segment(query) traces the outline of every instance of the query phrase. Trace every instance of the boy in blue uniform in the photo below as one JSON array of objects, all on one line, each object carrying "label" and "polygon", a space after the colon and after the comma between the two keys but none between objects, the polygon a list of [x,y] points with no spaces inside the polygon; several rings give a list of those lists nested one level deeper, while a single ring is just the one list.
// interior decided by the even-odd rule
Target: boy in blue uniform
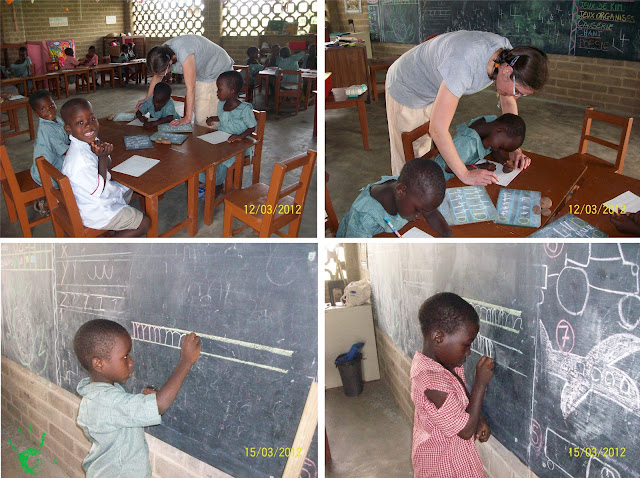
[{"label": "boy in blue uniform", "polygon": [[[65,156],[70,144],[69,137],[64,128],[64,122],[61,118],[57,116],[57,107],[51,94],[48,90],[38,90],[29,96],[29,104],[39,118],[38,132],[36,140],[34,144],[33,163],[30,171],[33,179],[36,183],[42,185],[39,171],[36,165],[35,159],[42,156],[55,167],[60,171],[64,162]],[[34,209],[44,215],[49,214],[43,198],[34,203]]]},{"label": "boy in blue uniform", "polygon": [[97,319],[84,323],[76,333],[74,340],[74,351],[81,364],[89,373],[89,377],[81,380],[76,389],[82,397],[77,422],[92,445],[88,455],[82,462],[87,478],[148,478],[152,476],[144,427],[161,424],[161,417],[174,401],[191,367],[198,359],[201,349],[200,338],[192,332],[183,337],[179,362],[165,385],[158,392],[146,387],[141,394],[129,394],[119,383],[125,383],[132,375],[134,371],[131,355],[132,341],[126,329],[116,322],[104,319]]},{"label": "boy in blue uniform", "polygon": [[[514,169],[508,158],[508,153],[514,151],[520,147],[524,141],[526,130],[526,126],[521,117],[508,113],[498,117],[494,115],[477,117],[471,120],[468,125],[464,123],[457,125],[457,132],[453,139],[454,144],[461,159],[467,166],[467,170],[476,167],[495,171],[495,166],[490,163],[484,163],[475,167],[475,163],[483,159],[487,154],[491,154],[493,161],[503,164],[503,170],[508,173]],[[439,153],[435,160],[445,173],[445,180],[451,179],[454,175]]]},{"label": "boy in blue uniform", "polygon": [[364,188],[340,223],[336,237],[370,237],[383,232],[391,232],[385,218],[398,230],[421,214],[428,223],[444,237],[452,236],[451,230],[438,208],[445,196],[445,183],[444,176],[440,168],[434,161],[424,158],[415,158],[405,164],[399,176],[383,177],[379,182],[369,185]]},{"label": "boy in blue uniform", "polygon": [[[161,124],[168,123],[176,119],[181,119],[176,110],[174,102],[171,97],[171,86],[165,82],[160,82],[155,85],[152,98],[141,104],[140,108],[136,112],[136,116],[142,121],[145,128],[151,128]],[[147,120],[145,114],[150,113],[151,118]]]}]

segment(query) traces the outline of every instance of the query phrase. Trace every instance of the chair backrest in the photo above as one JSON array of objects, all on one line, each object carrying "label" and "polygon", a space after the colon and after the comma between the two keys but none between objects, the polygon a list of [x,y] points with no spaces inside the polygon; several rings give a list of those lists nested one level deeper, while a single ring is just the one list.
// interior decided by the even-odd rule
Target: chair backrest
[{"label": "chair backrest", "polygon": [[45,62],[45,67],[46,73],[47,73],[60,70],[60,64],[58,60],[54,60],[56,61]]},{"label": "chair backrest", "polygon": [[[402,133],[401,136],[405,161],[406,162],[414,158],[415,154],[413,148],[413,142],[419,138],[429,133],[430,122],[426,122],[426,123],[418,127],[411,131]],[[423,157],[430,158],[434,158],[439,152],[433,143],[431,150]]]},{"label": "chair backrest", "polygon": [[[90,230],[83,225],[79,210],[70,183],[69,178],[63,174],[43,157],[36,158],[36,163],[40,174],[56,237],[64,237],[65,233],[71,237],[87,237],[86,231]],[[53,185],[53,181],[57,182],[58,186],[57,188]]]},{"label": "chair backrest", "polygon": [[[300,209],[294,213],[302,215],[307,194],[311,180],[314,165],[316,160],[317,152],[309,149],[307,153],[275,164],[269,189],[267,196],[266,204],[273,206],[273,210],[276,210],[276,206],[282,198],[295,192],[294,200],[296,205],[299,205]],[[298,181],[291,185],[283,188],[283,184],[286,174],[299,168],[302,169]]]},{"label": "chair backrest", "polygon": [[429,35],[423,42],[426,42],[433,38],[437,37],[440,34],[431,34],[433,35]]},{"label": "chair backrest", "polygon": [[258,149],[262,150],[262,148],[266,123],[267,115],[266,111],[253,110],[253,112],[257,122],[257,126],[255,132],[251,133],[251,137],[256,140],[255,147],[255,151],[254,155],[258,153]]},{"label": "chair backrest", "polygon": [[182,102],[186,102],[186,97],[182,96],[172,95],[171,98],[175,101]]},{"label": "chair backrest", "polygon": [[105,55],[100,57],[99,58],[99,63],[103,63],[103,64],[107,63],[111,63],[111,56],[109,55]]},{"label": "chair backrest", "polygon": [[[579,154],[587,153],[588,142],[593,142],[612,149],[617,150],[615,166],[615,172],[622,173],[624,162],[632,127],[633,117],[623,117],[594,110],[594,107],[587,107],[585,113],[579,148]],[[618,126],[622,128],[619,144],[613,143],[591,135],[591,127],[594,120]]]},{"label": "chair backrest", "polygon": [[249,65],[236,65],[234,64],[232,68],[236,71],[240,72],[243,77],[243,86],[239,93],[244,93],[248,96],[249,92],[250,76]]},{"label": "chair backrest", "polygon": [[18,182],[16,177],[15,172],[11,163],[6,149],[6,147],[3,143],[0,147],[0,180],[4,182],[5,180],[8,184],[9,190],[13,193],[20,190]]},{"label": "chair backrest", "polygon": [[[285,70],[279,69],[277,74],[276,85],[276,93],[282,93],[281,89],[286,86],[296,86],[296,89],[289,89],[288,91],[292,92],[296,92],[300,93],[302,90],[302,72],[299,70]],[[297,77],[293,80],[289,80],[285,81],[284,75],[294,75]],[[287,89],[284,90],[286,93]]]}]

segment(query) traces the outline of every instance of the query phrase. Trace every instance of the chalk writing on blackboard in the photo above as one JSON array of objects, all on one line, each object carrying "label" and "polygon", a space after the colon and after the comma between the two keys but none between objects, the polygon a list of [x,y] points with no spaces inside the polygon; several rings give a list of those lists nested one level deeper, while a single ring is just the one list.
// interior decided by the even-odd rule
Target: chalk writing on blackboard
[{"label": "chalk writing on blackboard", "polygon": [[125,149],[129,150],[148,149],[154,147],[148,135],[134,135],[132,136],[124,136]]},{"label": "chalk writing on blackboard", "polygon": [[568,213],[541,228],[528,237],[562,238],[595,238],[608,237],[607,234],[570,213]]},{"label": "chalk writing on blackboard", "polygon": [[540,204],[541,192],[536,191],[502,188],[499,193],[497,208],[498,214],[494,223],[527,227],[539,227],[541,223],[541,215],[533,212],[533,207]]}]

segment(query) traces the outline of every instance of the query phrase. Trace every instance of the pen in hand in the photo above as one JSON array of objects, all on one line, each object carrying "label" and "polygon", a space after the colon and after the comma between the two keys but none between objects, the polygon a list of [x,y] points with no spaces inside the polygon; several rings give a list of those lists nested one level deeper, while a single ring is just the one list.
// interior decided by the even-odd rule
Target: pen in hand
[{"label": "pen in hand", "polygon": [[385,217],[384,220],[386,222],[397,237],[402,238],[401,234],[399,233],[391,223],[389,219]]}]

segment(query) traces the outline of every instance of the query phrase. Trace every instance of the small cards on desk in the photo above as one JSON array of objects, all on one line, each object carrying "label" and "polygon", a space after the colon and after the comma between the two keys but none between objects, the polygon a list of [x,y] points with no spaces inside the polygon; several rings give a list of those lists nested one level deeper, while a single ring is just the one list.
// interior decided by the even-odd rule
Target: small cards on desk
[{"label": "small cards on desk", "polygon": [[503,165],[499,163],[492,161],[488,161],[484,160],[486,161],[481,161],[475,164],[490,163],[496,165],[496,169],[494,172],[498,179],[497,184],[504,187],[508,186],[511,181],[523,170],[519,168],[515,168],[511,173],[505,173],[503,170]]},{"label": "small cards on desk", "polygon": [[535,232],[528,237],[532,238],[597,238],[608,237],[607,234],[572,214],[569,213],[564,215]]},{"label": "small cards on desk", "polygon": [[163,138],[168,139],[174,144],[182,144],[188,137],[188,135],[165,132],[163,133],[156,132],[150,136],[150,140],[154,141],[159,137]]},{"label": "small cards on desk", "polygon": [[480,186],[465,186],[467,187],[447,188],[445,197],[443,202],[438,208],[449,225],[456,225],[495,220],[497,216],[497,211],[484,187]]},{"label": "small cards on desk", "polygon": [[112,171],[136,177],[140,176],[157,164],[160,161],[158,160],[137,155],[134,155],[110,170]]},{"label": "small cards on desk", "polygon": [[533,212],[532,207],[540,204],[541,194],[539,191],[520,190],[503,188],[505,189],[500,189],[497,206],[497,217],[494,222],[500,224],[539,228],[541,224],[541,215]]},{"label": "small cards on desk", "polygon": [[634,213],[640,211],[640,196],[635,194],[630,191],[626,191],[618,196],[602,204],[609,207],[610,212],[619,213]]},{"label": "small cards on desk", "polygon": [[134,120],[135,116],[135,113],[118,113],[113,117],[113,121],[126,121],[128,122]]},{"label": "small cards on desk", "polygon": [[189,133],[193,131],[193,128],[191,124],[188,124],[176,126],[171,126],[170,124],[166,123],[158,126],[158,132],[189,132]]},{"label": "small cards on desk", "polygon": [[126,150],[130,150],[147,149],[153,148],[153,145],[148,135],[135,135],[133,136],[124,136],[124,142]]},{"label": "small cards on desk", "polygon": [[226,142],[231,135],[232,134],[221,131],[213,131],[215,132],[208,133],[204,135],[198,136],[198,140],[199,139],[203,140],[212,144],[218,144]]}]

